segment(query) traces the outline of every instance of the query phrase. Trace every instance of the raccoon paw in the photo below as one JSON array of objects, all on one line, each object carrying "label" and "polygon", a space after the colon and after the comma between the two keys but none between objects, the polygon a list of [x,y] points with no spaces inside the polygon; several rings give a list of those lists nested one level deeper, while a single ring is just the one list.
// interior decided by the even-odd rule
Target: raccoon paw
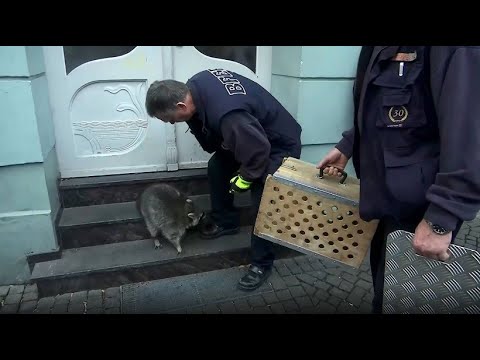
[{"label": "raccoon paw", "polygon": [[157,238],[156,240],[155,238],[154,242],[154,246],[155,250],[159,249],[163,247]]}]

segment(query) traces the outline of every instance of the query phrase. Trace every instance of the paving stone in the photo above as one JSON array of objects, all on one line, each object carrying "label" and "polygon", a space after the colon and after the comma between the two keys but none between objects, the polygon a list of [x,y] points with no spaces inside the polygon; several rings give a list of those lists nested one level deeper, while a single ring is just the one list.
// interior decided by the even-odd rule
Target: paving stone
[{"label": "paving stone", "polygon": [[113,298],[120,297],[120,288],[118,287],[113,287],[105,290],[105,298]]},{"label": "paving stone", "polygon": [[27,301],[21,303],[18,312],[22,314],[33,314],[37,304],[37,301]]},{"label": "paving stone", "polygon": [[70,300],[71,303],[82,303],[87,301],[88,292],[86,291],[79,291],[81,292],[76,292],[72,294],[72,296]]},{"label": "paving stone", "polygon": [[296,302],[292,299],[293,300],[289,300],[282,302],[283,305],[286,313],[297,312],[299,311],[299,308]]},{"label": "paving stone", "polygon": [[294,298],[299,297],[301,297],[306,295],[306,293],[302,286],[292,286],[294,287],[290,287],[289,290],[291,294]]},{"label": "paving stone", "polygon": [[332,305],[328,303],[321,303],[316,306],[317,313],[326,314],[333,314],[336,312],[336,308]]},{"label": "paving stone", "polygon": [[333,295],[328,298],[327,303],[328,303],[332,305],[336,308],[343,300]]},{"label": "paving stone", "polygon": [[301,274],[297,277],[300,282],[310,285],[312,285],[312,286],[318,281],[317,278],[312,276],[313,275],[308,274],[304,273],[306,274]]},{"label": "paving stone", "polygon": [[307,295],[311,296],[314,295],[317,290],[314,286],[311,286],[307,284],[302,284],[302,286],[306,292],[307,294]]},{"label": "paving stone", "polygon": [[335,296],[342,299],[346,299],[348,297],[349,293],[347,293],[347,292],[335,287],[334,287],[329,291],[331,295]]},{"label": "paving stone", "polygon": [[87,314],[104,314],[104,309],[100,307],[96,307],[98,308],[87,309]]},{"label": "paving stone", "polygon": [[104,303],[104,307],[105,309],[118,307],[119,309],[120,305],[120,298],[106,298]]},{"label": "paving stone", "polygon": [[105,314],[120,314],[120,309],[118,308],[110,308],[105,310]]},{"label": "paving stone", "polygon": [[38,293],[38,289],[37,284],[30,284],[25,287],[24,293],[29,293],[33,292]]},{"label": "paving stone", "polygon": [[19,306],[19,305],[17,302],[16,304],[12,304],[4,305],[0,310],[0,314],[16,314],[18,310]]},{"label": "paving stone", "polygon": [[40,298],[37,304],[37,309],[36,307],[35,313],[45,314],[50,313],[50,311],[54,304],[55,300],[55,298],[53,297],[43,297],[45,298]]},{"label": "paving stone", "polygon": [[220,314],[220,310],[217,306],[216,304],[207,304],[204,310],[205,314]]},{"label": "paving stone", "polygon": [[52,310],[51,311],[52,314],[67,314],[68,312],[68,303],[66,302],[56,303],[55,301],[55,303]]},{"label": "paving stone", "polygon": [[236,309],[237,309],[237,312],[241,314],[250,313],[251,311],[251,307],[248,303],[246,299],[236,299],[238,300],[234,300],[234,304]]},{"label": "paving stone", "polygon": [[272,305],[271,304],[270,308],[273,314],[284,314],[285,312],[285,310],[282,304],[283,303],[277,303]]},{"label": "paving stone", "polygon": [[342,281],[339,286],[339,290],[340,289],[344,291],[349,292],[354,288],[354,285],[348,281],[342,280]]},{"label": "paving stone", "polygon": [[8,286],[0,286],[0,297],[6,297],[9,291],[10,286],[6,285]]},{"label": "paving stone", "polygon": [[350,283],[353,284],[357,281],[358,277],[354,275],[348,273],[344,273],[341,275],[341,279]]},{"label": "paving stone", "polygon": [[55,304],[61,304],[66,303],[68,304],[70,302],[72,294],[70,293],[64,293],[66,294],[57,295],[55,298]]},{"label": "paving stone", "polygon": [[285,282],[282,277],[276,276],[272,276],[269,280],[270,283],[275,291],[285,289],[287,289],[287,286]]},{"label": "paving stone", "polygon": [[292,275],[293,276],[288,276],[283,278],[287,286],[287,287],[296,286],[294,285],[299,285],[301,284],[297,277]]},{"label": "paving stone", "polygon": [[363,289],[359,287],[355,287],[349,295],[346,300],[354,305],[359,306],[361,303],[362,299],[365,295],[366,291]]},{"label": "paving stone", "polygon": [[276,295],[279,300],[283,302],[284,301],[288,300],[292,298],[292,296],[288,289],[284,290],[281,290],[276,292]]},{"label": "paving stone", "polygon": [[71,314],[84,314],[86,310],[83,302],[70,302],[69,306],[68,307],[68,313]]},{"label": "paving stone", "polygon": [[360,279],[355,283],[355,287],[356,286],[360,287],[367,291],[371,290],[369,289],[374,285],[370,282],[368,282],[362,279]]},{"label": "paving stone", "polygon": [[11,285],[10,287],[9,294],[23,294],[25,287],[24,285]]},{"label": "paving stone", "polygon": [[5,305],[17,305],[20,303],[22,296],[22,294],[17,293],[13,293],[9,292],[9,293],[5,299],[4,302]]},{"label": "paving stone", "polygon": [[217,304],[218,308],[219,307],[222,314],[233,314],[237,313],[237,311],[233,302],[234,301],[227,301],[229,302],[225,302]]},{"label": "paving stone", "polygon": [[277,297],[275,292],[270,292],[262,294],[264,301],[265,299],[266,304],[273,304],[279,302],[279,300]]},{"label": "paving stone", "polygon": [[294,299],[297,304],[300,308],[309,308],[313,307],[313,303],[312,302],[308,296],[303,296],[305,297],[298,297]]},{"label": "paving stone", "polygon": [[39,300],[38,299],[38,293],[34,292],[27,292],[29,293],[24,293],[22,298],[22,302],[26,302]]},{"label": "paving stone", "polygon": [[336,310],[337,313],[344,314],[353,314],[359,312],[354,307],[346,302],[342,301],[338,306]]},{"label": "paving stone", "polygon": [[330,284],[335,287],[338,287],[342,280],[338,277],[333,275],[328,275],[326,278],[326,282]]},{"label": "paving stone", "polygon": [[254,308],[257,307],[265,306],[266,304],[265,300],[264,300],[263,296],[259,295],[255,295],[257,296],[251,296],[247,298],[248,303]]},{"label": "paving stone", "polygon": [[281,265],[276,265],[275,268],[278,274],[282,277],[283,277],[287,276],[292,275],[290,271],[285,264],[279,264]]}]

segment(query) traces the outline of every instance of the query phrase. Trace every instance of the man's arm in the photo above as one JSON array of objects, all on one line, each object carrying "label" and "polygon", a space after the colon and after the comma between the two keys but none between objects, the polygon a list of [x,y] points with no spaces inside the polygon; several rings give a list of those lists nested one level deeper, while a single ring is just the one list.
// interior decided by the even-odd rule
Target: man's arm
[{"label": "man's arm", "polygon": [[353,152],[354,140],[354,135],[355,127],[352,127],[352,128],[342,133],[342,138],[339,142],[335,147],[344,155],[348,158],[351,158]]},{"label": "man's arm", "polygon": [[250,182],[260,178],[264,175],[268,167],[271,147],[270,143],[263,128],[255,117],[245,111],[234,111],[225,115],[221,120],[221,130],[224,140],[223,146],[234,153],[235,158],[241,165],[239,172],[243,179]]},{"label": "man's arm", "polygon": [[338,144],[337,143],[333,149],[329,151],[317,165],[316,168],[321,169],[319,168],[324,168],[324,174],[335,176],[342,174],[338,172],[338,169],[345,169],[349,159],[352,155],[353,151],[354,135],[355,127],[342,133],[343,137]]},{"label": "man's arm", "polygon": [[212,140],[207,137],[203,132],[203,126],[202,121],[196,118],[187,121],[190,131],[195,137],[199,143],[203,150],[209,153],[212,153],[218,150],[220,144],[213,143]]},{"label": "man's arm", "polygon": [[453,230],[457,225],[459,220],[466,221],[474,219],[480,207],[480,51],[480,47],[461,47],[449,52],[449,47],[432,47],[431,54],[431,76],[432,92],[437,113],[441,147],[439,170],[435,182],[427,192],[426,197],[430,204],[425,214],[425,218],[435,224],[439,224],[449,230]]}]

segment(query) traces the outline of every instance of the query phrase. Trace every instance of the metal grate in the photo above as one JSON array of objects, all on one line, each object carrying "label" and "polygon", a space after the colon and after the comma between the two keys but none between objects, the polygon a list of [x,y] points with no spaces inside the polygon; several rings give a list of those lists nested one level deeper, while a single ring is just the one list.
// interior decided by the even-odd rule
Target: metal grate
[{"label": "metal grate", "polygon": [[417,255],[412,246],[413,234],[408,232],[399,230],[391,233],[387,238],[385,279],[383,312],[394,314],[440,314],[444,313],[461,314],[480,314],[480,255],[476,251],[452,244],[449,247],[451,258],[445,262],[434,260]]}]

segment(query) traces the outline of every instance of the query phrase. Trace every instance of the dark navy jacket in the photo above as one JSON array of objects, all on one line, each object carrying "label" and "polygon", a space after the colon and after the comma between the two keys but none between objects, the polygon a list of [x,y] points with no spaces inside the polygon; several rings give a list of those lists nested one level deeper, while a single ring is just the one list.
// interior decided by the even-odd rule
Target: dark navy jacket
[{"label": "dark navy jacket", "polygon": [[480,47],[425,47],[381,46],[362,49],[357,72],[354,127],[343,134],[344,138],[337,144],[337,148],[348,157],[353,156],[355,169],[361,181],[360,214],[366,221],[388,215],[404,220],[416,212],[425,212],[423,217],[452,231],[461,221],[472,220],[480,208]]},{"label": "dark navy jacket", "polygon": [[191,130],[205,151],[214,152],[222,148],[233,152],[236,159],[240,164],[240,174],[247,180],[251,181],[265,177],[267,173],[274,173],[284,157],[300,157],[301,147],[301,127],[285,108],[266,90],[257,83],[236,73],[222,69],[201,71],[186,82],[197,110],[193,118],[188,121]]}]

